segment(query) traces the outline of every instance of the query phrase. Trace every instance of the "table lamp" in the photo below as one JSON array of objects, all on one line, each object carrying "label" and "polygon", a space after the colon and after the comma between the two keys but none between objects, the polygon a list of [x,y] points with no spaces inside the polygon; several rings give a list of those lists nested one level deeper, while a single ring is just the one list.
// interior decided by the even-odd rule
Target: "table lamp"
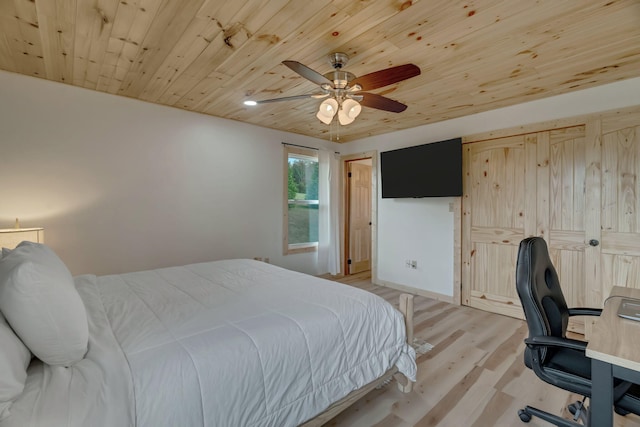
[{"label": "table lamp", "polygon": [[44,243],[44,230],[42,227],[28,228],[21,228],[18,218],[16,218],[14,228],[0,229],[0,248],[4,247],[11,249],[15,248],[21,241],[30,241],[40,243]]}]

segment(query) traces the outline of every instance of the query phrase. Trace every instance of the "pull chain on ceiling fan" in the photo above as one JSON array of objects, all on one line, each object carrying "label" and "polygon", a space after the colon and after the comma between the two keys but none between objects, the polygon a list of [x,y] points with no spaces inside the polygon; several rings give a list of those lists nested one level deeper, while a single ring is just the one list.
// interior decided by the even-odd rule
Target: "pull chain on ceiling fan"
[{"label": "pull chain on ceiling fan", "polygon": [[396,113],[404,111],[408,106],[399,102],[383,96],[362,91],[372,90],[405,80],[420,75],[420,68],[413,64],[406,64],[377,71],[358,78],[351,73],[343,70],[349,58],[345,53],[337,52],[329,55],[329,60],[334,70],[323,75],[308,67],[296,61],[287,60],[282,63],[303,77],[319,86],[319,91],[314,93],[255,101],[251,100],[244,101],[245,105],[255,105],[267,103],[313,98],[318,99],[324,99],[319,108],[316,117],[325,124],[330,124],[336,115],[340,124],[345,125],[352,123],[360,113],[363,106]]}]

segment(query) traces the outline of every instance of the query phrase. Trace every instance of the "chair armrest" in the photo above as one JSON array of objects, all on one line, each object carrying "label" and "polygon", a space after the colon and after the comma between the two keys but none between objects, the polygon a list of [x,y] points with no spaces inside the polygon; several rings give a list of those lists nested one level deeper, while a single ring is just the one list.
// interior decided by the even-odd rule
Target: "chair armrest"
[{"label": "chair armrest", "polygon": [[587,342],[565,338],[562,338],[550,336],[535,336],[524,339],[524,341],[527,346],[531,348],[540,347],[559,347],[577,350],[581,351],[585,351],[587,344]]},{"label": "chair armrest", "polygon": [[602,312],[602,309],[594,308],[584,308],[581,307],[577,308],[568,308],[569,316],[600,316]]}]

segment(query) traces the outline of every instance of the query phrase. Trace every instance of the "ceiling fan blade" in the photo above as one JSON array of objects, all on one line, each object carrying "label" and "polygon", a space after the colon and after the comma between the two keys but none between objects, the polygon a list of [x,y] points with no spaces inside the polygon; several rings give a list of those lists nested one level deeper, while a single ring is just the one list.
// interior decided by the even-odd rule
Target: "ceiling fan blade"
[{"label": "ceiling fan blade", "polygon": [[256,101],[255,100],[256,104],[262,104],[275,102],[288,101],[303,99],[315,98],[319,96],[320,94],[315,93],[313,94],[308,94],[292,96],[276,98],[269,99]]},{"label": "ceiling fan blade", "polygon": [[371,93],[359,93],[363,97],[359,104],[364,106],[381,110],[398,113],[403,112],[407,107],[406,105],[399,102],[383,96]]},{"label": "ceiling fan blade", "polygon": [[350,86],[357,84],[361,86],[363,90],[370,90],[379,88],[420,75],[421,72],[419,67],[413,64],[406,64],[381,70],[361,76],[350,82]]},{"label": "ceiling fan blade", "polygon": [[296,61],[287,60],[282,62],[286,66],[303,77],[319,85],[328,84],[333,88],[333,82],[314,70]]}]

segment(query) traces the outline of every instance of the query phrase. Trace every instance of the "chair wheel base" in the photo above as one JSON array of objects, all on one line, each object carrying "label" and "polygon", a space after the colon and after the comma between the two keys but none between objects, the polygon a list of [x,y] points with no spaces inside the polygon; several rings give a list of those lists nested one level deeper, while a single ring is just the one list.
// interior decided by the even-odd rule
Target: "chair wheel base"
[{"label": "chair wheel base", "polygon": [[532,417],[526,410],[527,409],[521,409],[518,411],[518,415],[521,421],[525,423],[527,423],[531,421]]},{"label": "chair wheel base", "polygon": [[[586,419],[582,420],[584,424],[579,424],[571,420],[565,419],[561,417],[536,408],[530,406],[526,406],[526,407],[518,411],[518,416],[522,422],[527,423],[531,421],[532,417],[536,416],[535,417],[548,422],[555,426],[560,427],[583,427],[587,424]],[[582,412],[587,413],[586,409]]]},{"label": "chair wheel base", "polygon": [[617,407],[614,408],[615,413],[621,415],[621,416],[625,416],[631,413],[631,412],[621,408]]},{"label": "chair wheel base", "polygon": [[569,404],[568,407],[569,412],[573,415],[575,415],[578,409],[579,403],[580,402],[574,402],[576,403]]}]

